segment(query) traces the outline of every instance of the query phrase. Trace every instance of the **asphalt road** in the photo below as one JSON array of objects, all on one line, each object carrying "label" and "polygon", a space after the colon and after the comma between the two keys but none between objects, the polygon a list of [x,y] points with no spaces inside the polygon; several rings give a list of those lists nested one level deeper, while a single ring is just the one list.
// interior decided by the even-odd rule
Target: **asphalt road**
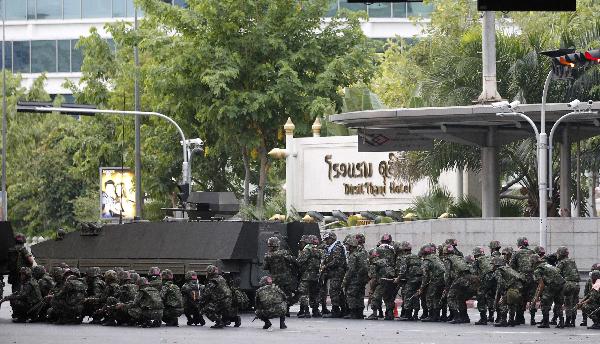
[{"label": "asphalt road", "polygon": [[[85,324],[81,325],[13,324],[10,318],[10,307],[6,302],[0,310],[0,343],[87,344],[143,343],[147,344],[186,343],[259,343],[263,344],[322,343],[393,343],[397,344],[440,343],[458,344],[463,343],[598,343],[600,339],[600,331],[588,330],[582,327],[566,329],[540,329],[526,325],[510,328],[495,328],[491,326],[476,326],[472,324],[453,325],[442,323],[431,323],[388,321],[378,321],[331,319],[298,319],[294,317],[288,319],[288,330],[278,329],[278,321],[274,321],[274,328],[266,331],[261,328],[263,323],[258,320],[252,323],[253,315],[243,314],[242,327],[217,330],[206,327],[194,327],[186,326],[184,317],[180,318],[180,328],[159,328],[145,329],[130,327],[107,327]],[[469,310],[470,316],[474,322],[478,317],[476,310]]]}]

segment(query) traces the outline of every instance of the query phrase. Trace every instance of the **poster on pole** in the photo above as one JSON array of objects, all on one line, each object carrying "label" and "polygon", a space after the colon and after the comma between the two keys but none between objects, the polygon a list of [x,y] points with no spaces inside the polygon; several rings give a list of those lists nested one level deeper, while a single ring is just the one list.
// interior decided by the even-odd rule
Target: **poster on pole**
[{"label": "poster on pole", "polygon": [[132,220],[136,215],[135,190],[134,182],[135,178],[134,172],[130,168],[112,167],[100,167],[100,187],[101,195],[100,200],[101,220],[116,220],[120,219],[127,220]]}]

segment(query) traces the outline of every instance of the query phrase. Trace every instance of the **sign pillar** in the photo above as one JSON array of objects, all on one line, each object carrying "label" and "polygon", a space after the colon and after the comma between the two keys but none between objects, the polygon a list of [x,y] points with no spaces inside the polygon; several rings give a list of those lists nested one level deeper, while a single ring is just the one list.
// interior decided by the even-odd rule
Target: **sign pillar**
[{"label": "sign pillar", "polygon": [[285,186],[286,198],[286,216],[290,216],[289,215],[293,207],[293,203],[294,189],[296,184],[294,172],[294,165],[295,165],[293,161],[295,153],[294,134],[295,126],[289,117],[284,126],[286,147],[285,149],[287,153],[286,160],[286,182]]}]

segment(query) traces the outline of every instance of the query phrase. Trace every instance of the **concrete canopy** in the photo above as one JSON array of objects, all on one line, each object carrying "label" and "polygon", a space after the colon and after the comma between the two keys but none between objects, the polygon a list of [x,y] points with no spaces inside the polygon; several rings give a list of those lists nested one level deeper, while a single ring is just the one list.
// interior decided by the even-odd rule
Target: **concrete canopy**
[{"label": "concrete canopy", "polygon": [[[329,117],[332,122],[350,127],[372,131],[396,129],[402,133],[406,140],[438,139],[463,144],[481,146],[487,146],[487,135],[490,127],[494,127],[496,131],[496,144],[500,145],[512,142],[520,139],[532,137],[533,132],[529,124],[521,118],[513,116],[498,117],[495,113],[506,112],[490,105],[477,104],[470,106],[433,107],[415,108],[405,108],[372,110],[351,112],[333,115]],[[600,127],[594,125],[594,119],[599,116],[581,115],[583,116],[563,122],[569,124],[571,140],[583,139],[600,134]],[[573,110],[563,103],[551,103],[546,105],[546,132],[550,131],[552,124],[560,117]],[[528,115],[539,127],[541,104],[520,104],[517,111]],[[590,108],[595,111],[600,110],[600,102],[594,102]],[[557,140],[561,135],[554,135]]]}]

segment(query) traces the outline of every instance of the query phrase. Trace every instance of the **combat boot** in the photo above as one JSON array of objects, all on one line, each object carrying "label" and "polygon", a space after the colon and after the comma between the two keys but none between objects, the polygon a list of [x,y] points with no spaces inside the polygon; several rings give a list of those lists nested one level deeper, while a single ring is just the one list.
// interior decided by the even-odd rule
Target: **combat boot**
[{"label": "combat boot", "polygon": [[378,320],[377,311],[375,310],[373,310],[372,314],[371,314],[365,319],[368,320]]},{"label": "combat boot", "polygon": [[195,322],[196,326],[198,324],[200,324],[200,326],[204,326],[206,322],[205,321],[204,317],[201,315],[199,315],[199,319],[198,322]]},{"label": "combat boot", "polygon": [[585,314],[583,314],[583,318],[582,321],[579,326],[587,326],[587,315]]},{"label": "combat boot", "polygon": [[393,309],[388,309],[386,308],[384,320],[394,320],[394,318]]},{"label": "combat boot", "polygon": [[431,309],[427,318],[421,319],[422,322],[439,322],[440,320],[439,314],[440,310],[438,309]]},{"label": "combat boot", "polygon": [[457,324],[462,323],[461,319],[461,315],[456,310],[450,309],[450,315],[452,318],[453,319],[447,322],[450,324]]},{"label": "combat boot", "polygon": [[509,311],[509,315],[508,326],[513,327],[516,325],[515,318],[515,312],[513,311]]},{"label": "combat boot", "polygon": [[360,319],[360,320],[364,319],[363,309],[359,308],[358,308],[351,312],[351,319]]},{"label": "combat boot", "polygon": [[381,306],[378,310],[378,318],[384,318],[383,309]]},{"label": "combat boot", "polygon": [[496,321],[498,322],[494,323],[494,327],[507,327],[508,325],[507,321],[506,320],[506,313],[498,313],[497,316]]},{"label": "combat boot", "polygon": [[264,319],[260,319],[264,322],[263,329],[269,329],[272,325],[272,324],[269,319],[265,318],[262,318]]},{"label": "combat boot", "polygon": [[453,319],[453,314],[454,313],[450,312],[449,317],[447,312],[448,311],[447,307],[443,307],[441,310],[441,316],[439,319],[439,321],[443,322],[452,321]]},{"label": "combat boot", "polygon": [[280,317],[280,329],[287,329],[287,327],[285,321],[285,317]]},{"label": "combat boot", "polygon": [[407,316],[407,310],[403,307],[402,306],[400,314],[399,319],[405,319]]},{"label": "combat boot", "polygon": [[[406,309],[404,313],[405,313],[404,316],[399,318],[399,321],[412,321],[414,320],[413,316],[413,312],[412,309]],[[417,318],[418,320],[418,316],[417,314]]]},{"label": "combat boot", "polygon": [[478,325],[487,325],[487,321],[488,321],[485,311],[480,311],[480,319],[476,322],[473,324]]},{"label": "combat boot", "polygon": [[558,314],[557,316],[557,314],[553,314],[553,316],[549,323],[549,325],[557,325]]},{"label": "combat boot", "polygon": [[236,327],[236,328],[241,326],[241,318],[240,316],[236,316],[234,319],[234,327]]},{"label": "combat boot", "polygon": [[564,328],[565,326],[565,321],[564,316],[560,315],[558,317],[558,323],[555,328]]},{"label": "combat boot", "polygon": [[299,318],[303,318],[306,313],[306,308],[304,307],[307,307],[302,305],[301,304],[300,309],[296,316]]},{"label": "combat boot", "polygon": [[330,312],[325,303],[323,303],[322,306],[322,314],[323,316],[329,314],[330,314]]},{"label": "combat boot", "polygon": [[323,316],[325,318],[341,318],[342,316],[342,314],[339,306],[332,306],[332,310],[330,313]]},{"label": "combat boot", "polygon": [[[537,323],[535,319],[535,312],[530,312],[530,326],[535,326]],[[517,324],[522,324],[518,316],[516,320],[517,322]],[[523,325],[525,321],[523,318]],[[524,316],[523,317],[524,319]]]},{"label": "combat boot", "polygon": [[487,321],[493,323],[494,323],[494,310],[490,310],[489,309],[488,314],[489,312]]},{"label": "combat boot", "polygon": [[470,323],[470,317],[468,315],[468,311],[466,307],[460,310],[461,315],[462,323]]},{"label": "combat boot", "polygon": [[549,312],[542,312],[543,316],[542,320],[537,327],[540,328],[549,328]]},{"label": "combat boot", "polygon": [[418,317],[419,309],[415,309],[414,312],[414,314],[412,318],[412,321],[416,321],[419,320],[419,315]]},{"label": "combat boot", "polygon": [[600,323],[595,323],[591,326],[587,327],[587,329],[589,329],[600,330]]},{"label": "combat boot", "polygon": [[[225,325],[221,319],[218,319],[213,326],[212,326],[209,328],[216,329],[221,329],[225,327]],[[269,323],[270,325],[270,322]]]},{"label": "combat boot", "polygon": [[429,312],[428,308],[423,308],[423,312],[420,318],[418,319],[422,320],[429,317]]},{"label": "combat boot", "polygon": [[575,327],[576,315],[577,314],[573,314],[570,318],[570,322],[567,323],[569,324],[565,324],[565,327]]},{"label": "combat boot", "polygon": [[318,307],[314,307],[313,309],[312,307],[312,317],[314,318],[318,318],[322,317],[322,316],[321,312],[320,312]]}]

